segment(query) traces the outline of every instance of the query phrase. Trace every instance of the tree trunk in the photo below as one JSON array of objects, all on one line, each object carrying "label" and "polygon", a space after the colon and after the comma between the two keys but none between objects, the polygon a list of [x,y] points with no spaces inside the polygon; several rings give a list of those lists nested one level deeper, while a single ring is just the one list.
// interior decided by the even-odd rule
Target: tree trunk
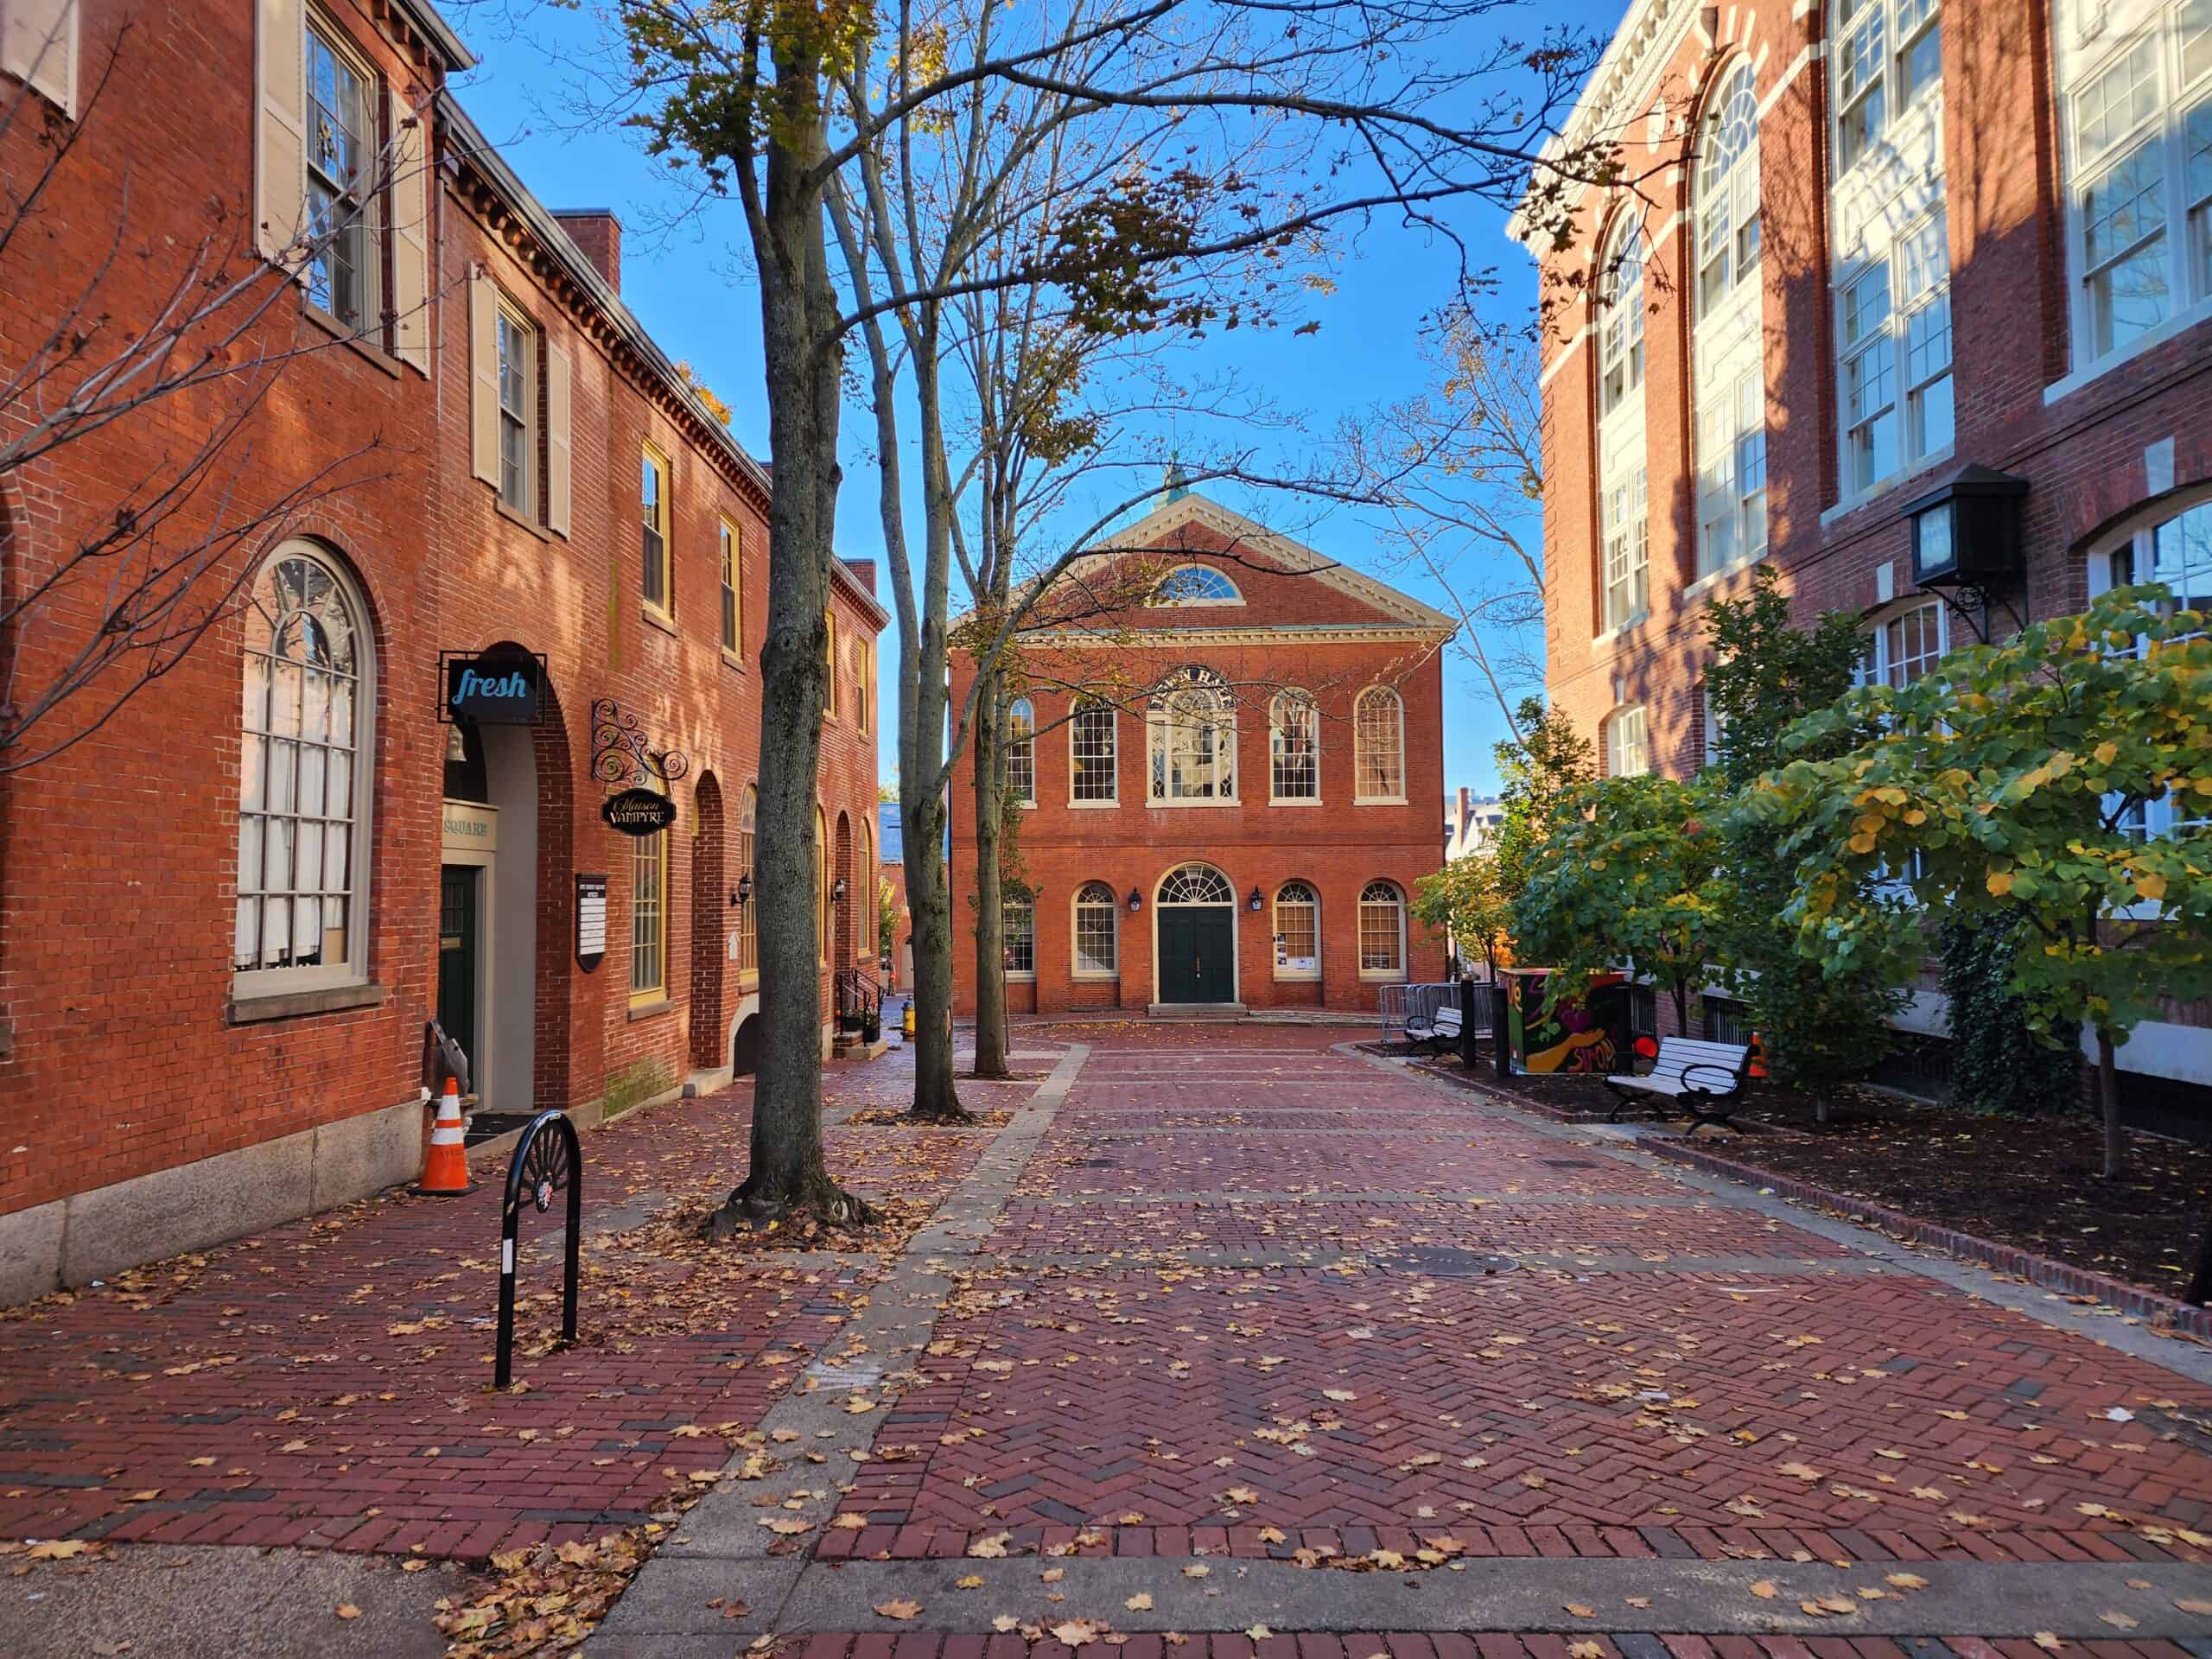
[{"label": "tree trunk", "polygon": [[767,246],[760,251],[771,454],[769,609],[764,652],[755,874],[762,1029],[747,1178],[706,1223],[711,1236],[772,1224],[787,1215],[846,1226],[873,1219],[874,1212],[828,1174],[821,1129],[822,960],[816,803],[825,671],[825,633],[838,480],[837,441],[841,391],[836,298],[828,276],[820,190],[805,183],[808,162],[820,149],[818,111],[811,125],[768,152],[763,211]]},{"label": "tree trunk", "polygon": [[971,1074],[977,1078],[1006,1079],[1011,1076],[1007,1062],[1005,947],[1002,921],[1002,760],[1000,743],[1005,716],[1001,675],[988,671],[977,693],[973,729],[976,867],[975,936],[977,992],[975,1060]]},{"label": "tree trunk", "polygon": [[2116,1075],[2115,1046],[2109,1029],[2101,1025],[2096,1027],[2097,1065],[2096,1074],[2100,1116],[2102,1122],[2102,1176],[2107,1179],[2116,1179],[2124,1173],[2125,1152],[2120,1121]]}]

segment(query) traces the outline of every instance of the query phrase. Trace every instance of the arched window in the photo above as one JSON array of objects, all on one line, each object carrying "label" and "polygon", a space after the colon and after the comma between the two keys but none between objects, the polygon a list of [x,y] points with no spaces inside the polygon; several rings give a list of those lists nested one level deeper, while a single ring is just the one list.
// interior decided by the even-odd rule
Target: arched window
[{"label": "arched window", "polygon": [[1274,903],[1275,978],[1281,979],[1316,979],[1319,973],[1318,899],[1313,887],[1303,881],[1291,881],[1279,888]]},{"label": "arched window", "polygon": [[1857,679],[1861,685],[1885,684],[1902,690],[1932,669],[1948,650],[1947,607],[1940,600],[1932,599],[1906,607],[1874,624],[1866,633],[1866,649],[1858,668]]},{"label": "arched window", "polygon": [[1035,804],[1034,717],[1033,704],[1026,698],[1016,701],[1007,709],[1002,759],[1005,791],[1007,800],[1025,805]]},{"label": "arched window", "polygon": [[[632,1004],[656,1002],[666,996],[667,920],[669,915],[667,830],[632,839],[632,929],[630,995]],[[646,786],[665,794],[666,785],[653,779]]]},{"label": "arched window", "polygon": [[1355,704],[1355,799],[1361,802],[1393,802],[1405,799],[1402,705],[1396,693],[1389,688],[1376,685],[1361,693]]},{"label": "arched window", "polygon": [[1071,800],[1077,804],[1114,804],[1118,799],[1116,713],[1111,703],[1090,698],[1077,703],[1071,720]]},{"label": "arched window", "polygon": [[1649,605],[1649,523],[1643,395],[1644,341],[1643,244],[1641,229],[1631,215],[1625,215],[1600,267],[1599,475],[1601,543],[1602,631],[1611,632],[1626,626],[1644,613]]},{"label": "arched window", "polygon": [[1399,887],[1388,880],[1371,881],[1363,889],[1359,902],[1360,970],[1363,977],[1389,977],[1404,973],[1404,900]]},{"label": "arched window", "polygon": [[1173,804],[1230,801],[1235,798],[1235,721],[1226,682],[1211,670],[1189,666],[1171,677],[1152,697],[1147,714],[1151,799],[1154,804]]},{"label": "arched window", "polygon": [[1606,721],[1605,735],[1606,776],[1612,777],[1643,776],[1650,771],[1647,709],[1640,705],[1619,709]]},{"label": "arched window", "polygon": [[1760,168],[1758,145],[1758,111],[1753,69],[1745,60],[1732,71],[1714,95],[1703,125],[1697,174],[1698,279],[1699,315],[1709,315],[1756,273],[1760,245]]},{"label": "arched window", "polygon": [[1160,906],[1228,906],[1236,903],[1234,893],[1225,877],[1210,866],[1193,863],[1179,867],[1164,877],[1159,887],[1156,901]]},{"label": "arched window", "polygon": [[336,563],[304,543],[290,543],[270,559],[246,592],[233,962],[235,994],[248,996],[362,982],[366,977],[365,926],[369,871],[368,826],[374,700],[373,661],[365,607],[351,581]]},{"label": "arched window", "polygon": [[1001,930],[1007,973],[1009,978],[1033,979],[1035,971],[1034,906],[1033,897],[1024,889],[1010,887],[1002,893],[1001,906]]},{"label": "arched window", "polygon": [[1757,102],[1752,67],[1744,60],[1718,86],[1702,128],[1697,178],[1698,302],[1694,347],[1699,409],[1696,436],[1699,510],[1698,570],[1700,575],[1714,574],[1757,556],[1765,547],[1765,420],[1763,336],[1757,274],[1760,239],[1760,187]]},{"label": "arched window", "polygon": [[856,890],[855,952],[856,958],[874,962],[878,955],[878,944],[872,919],[876,903],[880,873],[874,850],[873,830],[865,814],[858,819],[857,847],[854,880]]},{"label": "arched window", "polygon": [[815,819],[814,863],[818,882],[817,963],[826,967],[830,960],[831,939],[834,929],[834,908],[831,893],[835,877],[829,862],[826,820],[822,808],[817,804]]},{"label": "arched window", "polygon": [[1117,973],[1117,943],[1118,905],[1114,889],[1103,882],[1086,882],[1074,898],[1072,975],[1077,978],[1111,978]]},{"label": "arched window", "polygon": [[749,785],[744,792],[738,830],[738,861],[741,877],[754,883],[741,908],[739,919],[741,971],[758,971],[757,878],[754,874],[758,789]]},{"label": "arched window", "polygon": [[1319,727],[1318,710],[1309,693],[1293,689],[1277,695],[1270,704],[1270,799],[1276,802],[1319,801],[1320,796],[1318,768]]},{"label": "arched window", "polygon": [[1240,591],[1227,575],[1212,567],[1201,564],[1185,564],[1169,572],[1154,591],[1153,604],[1165,606],[1192,606],[1243,603]]}]

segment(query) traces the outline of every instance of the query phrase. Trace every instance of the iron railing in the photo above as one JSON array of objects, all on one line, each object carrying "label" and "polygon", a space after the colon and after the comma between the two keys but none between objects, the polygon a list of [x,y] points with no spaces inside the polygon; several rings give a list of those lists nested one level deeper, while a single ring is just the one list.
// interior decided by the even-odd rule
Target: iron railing
[{"label": "iron railing", "polygon": [[840,1031],[861,1032],[873,1027],[880,1030],[882,993],[874,978],[861,969],[840,969],[834,980],[836,1016]]}]

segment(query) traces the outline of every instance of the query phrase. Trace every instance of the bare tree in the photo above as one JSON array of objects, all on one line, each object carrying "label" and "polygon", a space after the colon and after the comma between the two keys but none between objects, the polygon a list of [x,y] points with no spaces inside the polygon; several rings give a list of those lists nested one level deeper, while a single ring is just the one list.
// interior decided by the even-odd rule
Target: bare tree
[{"label": "bare tree", "polygon": [[[725,1225],[799,1206],[829,1221],[851,1217],[857,1207],[828,1175],[822,1154],[810,813],[818,752],[823,615],[834,524],[841,377],[847,335],[872,318],[969,293],[1041,283],[1057,289],[1077,325],[1161,313],[1161,276],[1229,254],[1289,251],[1300,238],[1387,210],[1451,232],[1439,213],[1454,200],[1522,200],[1531,175],[1611,179],[1611,154],[1538,152],[1592,57],[1586,43],[1554,34],[1524,45],[1492,32],[1504,0],[1425,0],[1378,6],[1363,0],[1068,0],[966,14],[760,1],[620,0],[626,99],[655,151],[694,164],[709,188],[736,196],[760,289],[772,479],[760,809],[763,1040],[748,1174],[721,1213]],[[1002,270],[935,273],[925,289],[895,286],[860,301],[835,279],[826,219],[838,183],[909,117],[950,118],[962,100],[1004,86],[1055,92],[1070,123],[1137,112],[1181,139],[1071,206],[1051,245]],[[1216,162],[1257,143],[1298,165],[1298,188],[1261,191]],[[868,101],[838,95],[846,80],[892,92]],[[1553,191],[1546,212],[1566,214],[1567,194]]]},{"label": "bare tree", "polygon": [[[40,765],[92,734],[137,695],[170,673],[228,613],[264,558],[318,505],[370,481],[374,439],[300,476],[268,464],[256,443],[257,422],[271,391],[299,360],[340,344],[327,331],[308,327],[295,301],[296,274],[311,270],[347,225],[307,223],[274,264],[260,256],[250,213],[218,198],[205,203],[194,237],[145,230],[127,171],[105,238],[80,266],[57,255],[61,200],[88,188],[77,160],[111,99],[136,25],[127,22],[88,86],[75,119],[65,120],[25,85],[0,104],[0,149],[35,164],[0,170],[0,293],[37,294],[57,267],[69,273],[67,297],[52,314],[24,317],[21,351],[0,362],[0,476],[32,502],[48,496],[54,471],[90,444],[138,442],[137,461],[97,501],[73,500],[60,541],[41,547],[17,520],[0,521],[0,775]],[[364,163],[363,200],[388,189],[412,147],[398,136]],[[157,285],[150,306],[138,297],[150,270]]]}]

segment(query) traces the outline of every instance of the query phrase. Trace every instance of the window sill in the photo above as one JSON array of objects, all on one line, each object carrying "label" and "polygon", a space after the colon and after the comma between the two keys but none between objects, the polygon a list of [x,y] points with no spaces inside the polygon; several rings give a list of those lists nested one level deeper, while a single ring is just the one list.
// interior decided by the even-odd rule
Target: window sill
[{"label": "window sill", "polygon": [[1069,810],[1109,810],[1117,809],[1121,804],[1117,798],[1078,800],[1071,798],[1066,804]]},{"label": "window sill", "polygon": [[1033,799],[1026,799],[1014,803],[1020,809],[1025,810],[1036,810],[1039,804]]},{"label": "window sill", "polygon": [[1821,512],[1820,524],[1823,529],[1876,502],[1913,479],[1943,465],[1954,457],[1955,443],[1944,446],[1878,480],[1862,490]]},{"label": "window sill", "polygon": [[373,365],[395,380],[401,377],[401,365],[368,338],[311,302],[302,299],[302,314],[307,320],[340,344],[346,346]]},{"label": "window sill", "polygon": [[1300,972],[1277,971],[1272,976],[1274,982],[1289,983],[1318,983],[1321,976],[1318,971],[1303,971]]},{"label": "window sill", "polygon": [[646,601],[641,603],[641,615],[647,624],[673,637],[680,637],[674,616]]},{"label": "window sill", "polygon": [[1613,646],[1649,619],[1650,613],[1647,606],[1614,626],[1599,632],[1592,639],[1592,649],[1595,651]]},{"label": "window sill", "polygon": [[738,987],[741,991],[750,989],[757,990],[760,982],[760,971],[756,969],[746,969],[740,971],[738,978]]},{"label": "window sill", "polygon": [[1686,604],[1697,599],[1730,578],[1763,562],[1766,556],[1766,549],[1762,548],[1758,553],[1735,561],[1700,577],[1683,588],[1680,595],[1681,601]]},{"label": "window sill", "polygon": [[1404,972],[1402,969],[1363,969],[1359,971],[1358,978],[1363,982],[1389,983],[1404,982]]},{"label": "window sill", "polygon": [[720,652],[721,659],[725,665],[741,674],[748,672],[744,661],[738,654],[725,646]]},{"label": "window sill", "polygon": [[1118,970],[1076,970],[1070,976],[1076,982],[1098,983],[1113,983],[1118,982]]},{"label": "window sill", "polygon": [[671,1011],[675,1005],[672,1000],[663,995],[645,1001],[632,1002],[626,1012],[626,1021],[632,1022],[658,1017]]},{"label": "window sill", "polygon": [[1005,976],[1006,981],[1010,983],[1034,983],[1038,976],[1034,972],[1019,972],[1009,969]]},{"label": "window sill", "polygon": [[494,486],[486,486],[493,488],[493,499],[496,512],[502,518],[515,524],[542,541],[550,543],[552,538],[550,531],[528,516],[510,505]]},{"label": "window sill", "polygon": [[231,1024],[238,1025],[380,1006],[385,1001],[385,988],[375,982],[232,997],[227,1015]]},{"label": "window sill", "polygon": [[2212,317],[2212,302],[2201,302],[2121,346],[2044,388],[2043,401],[2048,407],[2135,359],[2165,344]]},{"label": "window sill", "polygon": [[1354,806],[1406,805],[1408,798],[1401,794],[1394,797],[1367,797],[1355,796]]},{"label": "window sill", "polygon": [[1268,804],[1270,807],[1318,807],[1325,804],[1319,796],[1285,798],[1270,796]]},{"label": "window sill", "polygon": [[1243,804],[1236,798],[1210,799],[1189,798],[1183,799],[1160,798],[1149,800],[1148,805],[1154,810],[1173,810],[1223,808],[1234,808]]}]

